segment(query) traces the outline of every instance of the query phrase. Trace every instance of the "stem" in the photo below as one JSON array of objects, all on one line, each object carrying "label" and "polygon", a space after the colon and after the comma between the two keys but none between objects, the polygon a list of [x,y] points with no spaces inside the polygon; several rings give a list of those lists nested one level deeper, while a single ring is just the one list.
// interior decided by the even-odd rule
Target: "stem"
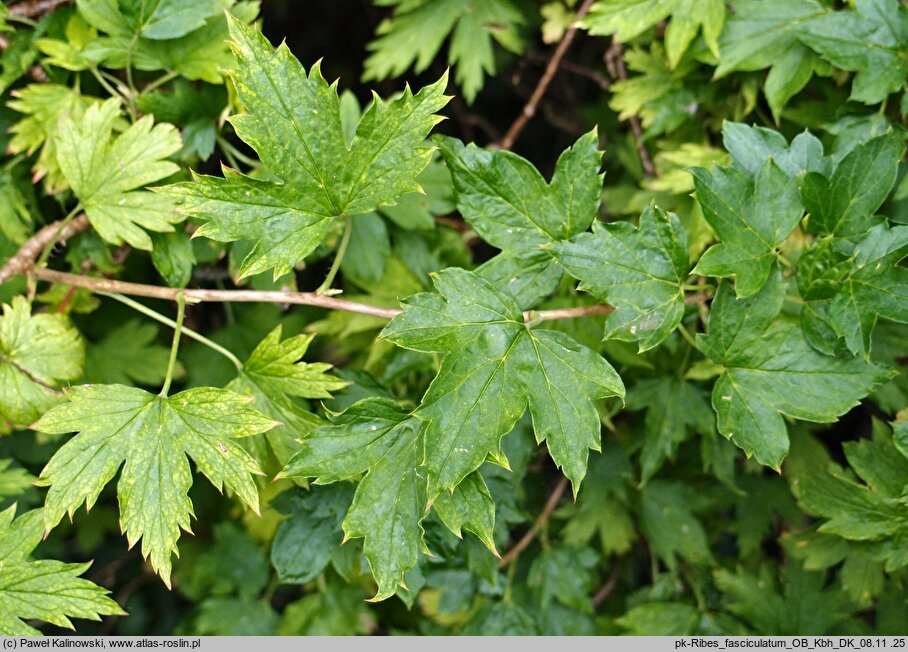
[{"label": "stem", "polygon": [[678,328],[679,331],[686,341],[695,349],[698,347],[694,338],[691,334],[685,327],[683,323],[679,323]]},{"label": "stem", "polygon": [[[138,302],[120,294],[109,292],[98,291],[97,294],[116,300],[151,318],[172,328],[177,328],[178,323]],[[240,373],[243,368],[243,364],[235,355],[225,348],[219,345],[193,330],[183,327],[182,331],[186,336],[191,338],[219,353],[232,362]],[[178,294],[185,297],[188,291],[183,291]]]},{"label": "stem", "polygon": [[255,168],[259,166],[260,162],[244,154],[227,140],[222,136],[217,136],[217,142],[223,152],[234,167],[238,169],[240,167],[235,163],[239,161],[251,168]]},{"label": "stem", "polygon": [[59,223],[53,238],[44,246],[38,259],[35,265],[38,268],[42,268],[46,263],[50,253],[53,249],[65,227],[74,219],[76,215],[81,209],[81,204],[77,204]]},{"label": "stem", "polygon": [[125,101],[126,101],[126,97],[118,90],[111,86],[101,73],[96,66],[93,66],[88,69],[104,90],[108,92],[113,97],[118,97]]},{"label": "stem", "polygon": [[[217,302],[274,303],[312,306],[361,314],[383,319],[391,319],[400,314],[402,310],[356,302],[310,292],[263,291],[247,290],[180,289],[120,281],[43,269],[33,271],[35,277],[40,280],[84,288],[106,296],[113,294],[140,296],[173,301],[181,291],[189,302]],[[612,307],[600,304],[581,308],[532,311],[524,312],[525,320],[551,321],[555,319],[576,318],[605,313]],[[686,296],[685,304],[701,303],[709,298],[706,294]],[[23,273],[18,265],[8,273],[5,268],[0,271],[0,278]]]},{"label": "stem", "polygon": [[533,524],[530,530],[508,551],[500,558],[499,567],[504,567],[512,562],[527,548],[547,522],[557,506],[567,486],[568,482],[567,477],[562,476],[546,502],[542,511]]},{"label": "stem", "polygon": [[575,37],[578,30],[578,22],[589,10],[594,0],[585,0],[578,10],[573,23],[557,46],[544,72],[530,98],[520,114],[498,144],[499,148],[506,150],[510,149],[529,121],[536,113],[538,105],[547,90],[565,55]]},{"label": "stem", "polygon": [[165,398],[167,397],[171,384],[176,361],[185,314],[185,297],[181,292],[177,297],[178,310],[176,324],[174,331],[170,355],[164,384],[159,395]]},{"label": "stem", "polygon": [[[40,269],[44,267],[51,252],[56,244],[60,239],[62,234],[81,208],[81,204],[77,204],[57,225],[52,238],[45,243],[35,264],[35,268]],[[36,284],[30,274],[28,281],[27,293],[30,302],[36,294]]]},{"label": "stem", "polygon": [[336,276],[348,247],[352,230],[352,217],[346,214],[345,218],[344,231],[333,262],[326,278],[316,291],[316,294],[323,295],[328,292]]},{"label": "stem", "polygon": [[146,85],[143,89],[142,93],[148,93],[176,78],[179,74],[175,71],[170,71]]},{"label": "stem", "polygon": [[130,42],[126,55],[126,65],[125,67],[126,79],[129,90],[129,95],[127,98],[127,108],[133,123],[137,120],[137,112],[135,100],[138,93],[134,83],[132,67],[132,61],[133,51],[139,35],[135,35]]}]

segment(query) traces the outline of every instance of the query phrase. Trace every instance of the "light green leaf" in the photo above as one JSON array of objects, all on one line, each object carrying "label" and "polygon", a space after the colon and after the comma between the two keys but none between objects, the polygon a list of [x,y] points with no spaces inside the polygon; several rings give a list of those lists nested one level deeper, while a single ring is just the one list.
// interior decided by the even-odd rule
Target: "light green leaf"
[{"label": "light green leaf", "polygon": [[81,577],[91,564],[69,564],[53,560],[30,560],[29,555],[41,540],[43,532],[41,510],[34,510],[14,519],[15,505],[0,513],[0,636],[36,636],[42,633],[25,622],[39,620],[61,627],[74,628],[69,618],[80,618],[98,621],[102,615],[125,615],[125,612],[108,596],[108,591]]},{"label": "light green leaf", "polygon": [[594,587],[595,576],[592,570],[596,567],[599,557],[591,548],[582,546],[569,546],[565,545],[544,552],[535,559],[530,569],[527,582],[538,598],[541,609],[546,610],[554,598],[565,605],[583,613],[592,613],[593,607],[590,597]]},{"label": "light green leaf", "polygon": [[364,537],[364,551],[379,587],[373,600],[382,600],[394,595],[399,585],[405,587],[404,574],[416,565],[420,547],[424,548],[421,523],[427,509],[424,474],[417,468],[423,460],[423,424],[389,399],[367,398],[351,406],[342,413],[333,417],[331,425],[322,426],[301,442],[301,446],[281,475],[292,477],[315,477],[317,485],[356,478],[365,473],[356,490],[352,504],[343,523],[344,539]]},{"label": "light green leaf", "polygon": [[17,154],[25,152],[32,154],[41,149],[33,166],[34,180],[43,179],[48,192],[54,193],[67,188],[67,182],[60,170],[56,153],[56,138],[61,117],[68,116],[75,120],[80,120],[86,108],[98,100],[83,96],[75,89],[60,84],[33,84],[12,92],[14,99],[8,104],[11,108],[25,116],[10,128],[12,135],[9,145],[10,152]]},{"label": "light green leaf", "polygon": [[712,404],[717,414],[719,431],[760,463],[778,469],[789,449],[789,439],[783,415],[819,423],[832,422],[852,407],[890,374],[882,368],[858,358],[839,358],[823,355],[807,344],[799,328],[788,322],[772,324],[782,305],[785,289],[776,271],[761,291],[753,297],[736,299],[728,285],[722,285],[712,303],[707,336],[698,335],[698,346],[712,360],[726,368],[713,387]]},{"label": "light green leaf", "polygon": [[441,493],[433,504],[434,509],[447,527],[458,537],[462,537],[462,530],[466,529],[476,535],[488,549],[498,556],[493,537],[495,517],[495,504],[481,474],[477,471],[470,474],[458,485],[452,493]]},{"label": "light green leaf", "polygon": [[673,602],[647,602],[632,607],[616,621],[629,635],[646,636],[690,636],[697,633],[701,615],[697,608],[691,605]]},{"label": "light green leaf", "polygon": [[151,323],[134,320],[130,320],[106,332],[102,339],[87,348],[84,373],[81,380],[88,383],[133,384],[156,386],[162,383],[166,375],[169,357],[169,347],[155,343],[158,337],[158,327]]},{"label": "light green leaf", "polygon": [[504,289],[527,308],[553,290],[561,274],[557,263],[539,248],[560,242],[586,230],[598,214],[603,176],[599,173],[602,155],[598,148],[598,133],[594,130],[582,137],[559,157],[552,179],[549,184],[531,163],[516,154],[501,150],[484,150],[448,137],[437,138],[457,191],[457,209],[484,240],[504,251],[477,272],[491,282],[504,281]]},{"label": "light green leaf", "polygon": [[54,388],[63,382],[77,380],[81,374],[84,358],[84,348],[79,334],[64,315],[44,313],[31,316],[31,306],[23,296],[15,296],[11,305],[4,304],[0,324],[0,434],[12,428],[26,428],[61,399]]},{"label": "light green leaf", "polygon": [[625,42],[637,36],[670,15],[674,8],[674,0],[667,2],[663,0],[601,0],[593,4],[588,14],[581,20],[581,25],[593,35],[615,35],[618,40]]},{"label": "light green leaf", "polygon": [[868,104],[876,104],[885,100],[888,95],[903,88],[908,72],[908,63],[905,58],[905,49],[908,44],[908,31],[904,28],[908,21],[908,9],[898,0],[854,0],[854,9],[830,12],[792,28],[800,40],[813,49],[834,66],[857,73],[854,77],[850,99]]},{"label": "light green leaf", "polygon": [[483,84],[486,75],[494,75],[496,71],[492,39],[511,51],[520,51],[522,47],[517,29],[524,21],[523,13],[509,0],[486,0],[482,2],[471,0],[434,0],[430,2],[412,2],[408,0],[383,0],[377,4],[396,5],[393,16],[383,21],[377,29],[377,38],[366,46],[371,53],[365,62],[363,81],[386,79],[399,76],[412,66],[416,74],[424,71],[435,59],[445,40],[450,36],[448,63],[455,68],[457,82],[462,88],[462,94],[468,103],[472,103]]},{"label": "light green leaf", "polygon": [[408,349],[445,353],[440,370],[415,414],[428,422],[425,447],[429,497],[452,490],[489,455],[500,459],[500,438],[512,429],[529,405],[538,442],[545,440],[553,461],[563,469],[577,491],[585,473],[588,449],[599,450],[600,423],[592,400],[625,395],[620,377],[603,358],[561,333],[549,330],[529,330],[515,301],[473,273],[451,267],[434,276],[437,293],[421,293],[404,301],[403,310],[382,332],[382,337]]},{"label": "light green leaf", "polygon": [[189,235],[184,231],[174,231],[166,233],[156,233],[150,234],[153,246],[151,255],[152,261],[155,267],[169,286],[183,288],[190,282],[196,261]]},{"label": "light green leaf", "polygon": [[273,268],[275,278],[290,271],[322,242],[333,217],[368,213],[381,206],[392,204],[403,194],[420,190],[416,177],[428,165],[432,150],[422,143],[440,117],[434,114],[448,102],[443,93],[447,77],[413,95],[408,89],[391,103],[375,99],[363,116],[352,142],[347,144],[340,118],[340,103],[335,86],[323,80],[317,63],[308,74],[284,44],[274,50],[262,34],[231,17],[228,24],[237,61],[233,78],[240,100],[249,112],[231,119],[239,136],[257,151],[266,167],[281,177],[282,182],[259,181],[227,170],[224,177],[198,176],[194,182],[174,185],[161,191],[179,201],[182,212],[201,218],[205,223],[196,233],[219,241],[254,240],[255,245],[241,266],[240,276],[249,276]]},{"label": "light green leaf", "polygon": [[580,280],[580,287],[616,308],[606,319],[605,337],[626,341],[637,341],[641,352],[657,346],[678,326],[684,313],[684,296],[682,287],[689,270],[686,232],[677,216],[651,205],[642,213],[638,229],[628,222],[617,222],[602,226],[596,223],[593,233],[583,233],[566,242],[554,244],[551,248],[556,258],[572,276]]},{"label": "light green leaf", "polygon": [[279,526],[271,547],[271,561],[281,582],[299,584],[310,581],[322,573],[334,555],[339,553],[342,536],[342,521],[353,497],[353,487],[347,483],[328,487],[313,487],[308,491],[297,488],[284,492],[271,502],[271,507],[288,516]]},{"label": "light green leaf", "polygon": [[749,297],[759,292],[769,278],[775,261],[775,251],[798,224],[803,214],[797,183],[780,169],[771,158],[758,169],[754,179],[735,167],[716,168],[712,170],[697,168],[692,170],[699,204],[707,221],[721,241],[705,252],[698,262],[692,273],[722,277],[735,276],[735,289],[739,297]]},{"label": "light green leaf", "polygon": [[[264,438],[280,465],[286,464],[296,447],[295,442],[311,433],[322,421],[294,399],[329,399],[334,391],[342,390],[348,383],[327,373],[331,368],[330,363],[307,363],[302,360],[314,336],[300,334],[281,341],[283,327],[279,324],[261,341],[249,357],[239,374],[226,388],[253,399],[252,407],[264,414],[279,421],[280,425],[264,434]],[[264,462],[262,451],[258,446],[258,437],[250,440],[260,462]]]},{"label": "light green leaf", "polygon": [[665,461],[673,459],[677,446],[688,438],[691,431],[707,434],[714,432],[714,422],[712,413],[703,392],[694,385],[674,376],[667,375],[649,379],[644,379],[637,383],[628,394],[628,408],[633,410],[646,409],[644,421],[644,438],[641,456],[641,481],[646,482],[661,468]]},{"label": "light green leaf", "polygon": [[654,554],[658,557],[672,570],[677,568],[679,558],[697,564],[710,564],[713,560],[704,528],[692,511],[697,500],[691,488],[680,483],[655,479],[644,489],[641,496],[640,513],[640,525]]},{"label": "light green leaf", "polygon": [[[20,246],[26,241],[31,234],[33,221],[26,198],[22,189],[17,185],[17,180],[10,171],[4,170],[0,175],[0,236],[14,244]],[[26,181],[22,180],[24,187]]]},{"label": "light green leaf", "polygon": [[233,4],[233,0],[147,0],[139,4],[119,2],[115,0],[78,0],[78,6],[81,14],[90,24],[112,35],[132,37],[134,35],[157,40],[181,37],[203,26],[206,19],[219,13]]},{"label": "light green leaf", "polygon": [[830,461],[825,452],[816,453],[817,443],[798,441],[786,466],[792,490],[800,505],[807,513],[824,519],[819,528],[822,533],[853,542],[862,542],[864,551],[885,562],[890,571],[908,564],[902,545],[908,536],[908,519],[903,500],[904,490],[908,483],[908,458],[899,450],[897,440],[888,427],[874,427],[873,439],[847,443],[844,450],[846,458],[858,478]]},{"label": "light green leaf", "polygon": [[13,461],[9,459],[0,459],[0,499],[10,497],[17,496],[32,486],[35,478],[23,468],[19,467],[11,467]]},{"label": "light green leaf", "polygon": [[102,104],[89,107],[79,122],[65,115],[61,117],[55,143],[58,163],[63,174],[84,208],[91,224],[106,241],[118,245],[126,242],[137,248],[149,250],[153,247],[146,230],[161,232],[173,230],[172,224],[183,221],[166,198],[139,189],[177,172],[180,167],[164,159],[179,150],[182,145],[179,134],[173,126],[165,124],[153,125],[152,116],[145,116],[117,137],[113,136],[114,123],[120,115],[119,100],[112,98]]},{"label": "light green leaf", "polygon": [[690,44],[702,28],[704,40],[712,52],[718,57],[718,38],[725,20],[725,3],[721,0],[601,0],[593,5],[580,24],[594,35],[614,35],[620,41],[627,42],[671,15],[665,34],[665,45],[671,67],[676,68]]},{"label": "light green leaf", "polygon": [[790,49],[799,47],[796,31],[799,26],[825,14],[827,10],[816,0],[737,0],[734,5],[734,11],[730,13],[719,39],[720,55],[715,77],[720,78],[734,71],[754,71],[781,64]]},{"label": "light green leaf", "polygon": [[772,66],[764,84],[764,94],[771,110],[776,124],[780,123],[783,110],[791,98],[796,96],[807,84],[810,80],[818,63],[816,54],[806,47],[802,45],[795,44],[788,48],[780,58]]},{"label": "light green leaf", "polygon": [[90,510],[102,490],[125,462],[118,485],[121,527],[131,546],[142,538],[142,552],[169,587],[172,553],[176,553],[180,527],[188,531],[193,510],[188,494],[193,481],[187,456],[191,457],[200,471],[221,491],[225,486],[233,491],[250,507],[258,512],[258,492],[251,476],[260,473],[258,466],[237,440],[271,429],[277,424],[247,406],[248,400],[226,389],[194,388],[166,398],[139,389],[120,385],[94,385],[72,388],[68,402],[53,408],[33,428],[52,434],[79,433],[57,451],[42,472],[38,483],[49,488],[44,513],[44,527],[50,531],[66,513],[71,517],[83,501]]},{"label": "light green leaf", "polygon": [[905,151],[905,138],[895,133],[888,133],[860,143],[839,162],[832,173],[811,172],[804,179],[801,192],[805,207],[809,214],[807,226],[812,233],[846,238],[862,235],[874,224],[873,216],[887,198],[897,179],[899,162]]},{"label": "light green leaf", "polygon": [[798,177],[810,172],[826,173],[830,169],[831,161],[825,157],[822,143],[814,136],[806,131],[796,136],[789,144],[783,135],[776,131],[766,128],[731,122],[725,122],[722,128],[723,144],[735,164],[755,176],[768,159],[772,159],[779,168],[791,177]]}]

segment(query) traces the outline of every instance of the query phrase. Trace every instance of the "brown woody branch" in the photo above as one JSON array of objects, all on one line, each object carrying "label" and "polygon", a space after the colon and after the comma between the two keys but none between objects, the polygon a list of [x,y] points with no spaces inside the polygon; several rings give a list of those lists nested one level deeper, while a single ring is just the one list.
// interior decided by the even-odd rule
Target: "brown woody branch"
[{"label": "brown woody branch", "polygon": [[[643,139],[643,135],[641,125],[637,116],[632,114],[629,119],[633,137],[642,165],[646,177],[654,177],[656,173],[655,166]],[[612,44],[605,54],[605,60],[606,66],[612,76],[623,81],[627,80],[628,76],[623,57],[623,45],[614,38]]]},{"label": "brown woody branch", "polygon": [[33,267],[36,259],[44,249],[47,246],[58,241],[64,241],[75,234],[88,228],[89,224],[86,216],[82,214],[75,218],[61,229],[62,221],[56,221],[42,228],[24,243],[15,255],[8,259],[0,270],[0,285],[15,276],[27,274]]},{"label": "brown woody branch", "polygon": [[539,104],[561,64],[562,60],[574,39],[578,30],[578,22],[588,11],[595,0],[584,0],[575,17],[575,22],[566,32],[564,36],[558,44],[531,96],[520,114],[497,145],[501,149],[509,151],[531,118],[536,114]]},{"label": "brown woody branch", "polygon": [[9,14],[15,16],[34,19],[52,12],[62,5],[67,3],[71,0],[23,0],[8,7]]},{"label": "brown woody branch", "polygon": [[[44,227],[23,244],[19,250],[0,270],[0,284],[17,275],[31,274],[39,280],[62,284],[97,292],[107,292],[167,300],[175,300],[181,292],[189,302],[250,302],[306,305],[367,315],[389,320],[400,313],[399,309],[376,306],[308,292],[198,289],[184,289],[142,284],[63,272],[47,269],[34,269],[34,262],[46,246],[56,241],[63,241],[90,226],[84,213],[61,228],[61,222],[55,222]],[[525,312],[524,319],[528,322],[539,322],[610,314],[615,308],[604,303],[589,306]],[[685,304],[704,303],[709,297],[703,293],[685,297]]]},{"label": "brown woody branch", "polygon": [[517,558],[532,542],[547,522],[560,501],[568,483],[567,477],[562,476],[553,490],[545,504],[542,511],[526,534],[509,550],[500,558],[499,567],[505,567]]}]

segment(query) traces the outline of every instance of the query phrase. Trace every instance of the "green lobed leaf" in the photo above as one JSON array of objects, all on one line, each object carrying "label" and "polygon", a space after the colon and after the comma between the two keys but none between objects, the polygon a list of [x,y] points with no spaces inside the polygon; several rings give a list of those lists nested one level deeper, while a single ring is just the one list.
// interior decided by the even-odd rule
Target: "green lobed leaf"
[{"label": "green lobed leaf", "polygon": [[785,290],[777,270],[760,292],[753,297],[736,299],[728,285],[721,285],[711,307],[707,336],[698,335],[698,347],[714,362],[723,365],[724,371],[715,384],[712,393],[712,405],[717,414],[719,431],[760,463],[777,469],[788,452],[789,440],[783,415],[819,423],[832,422],[856,404],[878,384],[891,375],[886,369],[857,358],[826,356],[812,349],[798,327],[788,322],[773,323],[781,308]]},{"label": "green lobed leaf", "polygon": [[719,40],[719,63],[715,74],[718,79],[734,71],[754,71],[780,64],[783,56],[791,49],[799,46],[796,30],[799,25],[808,23],[816,18],[825,14],[825,8],[816,0],[737,0],[734,4],[734,11],[730,12]]},{"label": "green lobed leaf", "polygon": [[673,375],[667,375],[640,380],[628,393],[628,408],[633,410],[646,409],[644,421],[644,437],[641,455],[641,479],[644,483],[651,479],[667,460],[673,460],[678,446],[688,438],[691,431],[706,434],[714,432],[713,416],[704,393],[695,385]]},{"label": "green lobed leaf", "polygon": [[688,274],[689,265],[686,233],[677,216],[651,205],[642,213],[638,229],[628,222],[617,222],[600,226],[596,224],[592,233],[582,233],[565,242],[553,244],[551,250],[569,274],[580,280],[580,289],[587,290],[599,299],[616,308],[606,319],[605,338],[639,342],[639,352],[653,348],[663,341],[679,324],[684,312],[684,297],[682,286]]},{"label": "green lobed leaf", "polygon": [[165,380],[169,357],[169,348],[155,343],[159,333],[158,327],[153,324],[134,319],[107,331],[102,339],[87,348],[84,373],[80,379],[87,383],[128,384],[139,384],[149,386],[158,386]]},{"label": "green lobed leaf", "polygon": [[193,481],[187,454],[217,489],[230,488],[252,509],[258,511],[258,492],[251,476],[262,472],[237,440],[269,430],[277,424],[248,407],[249,400],[225,389],[193,388],[166,398],[139,389],[120,385],[91,385],[72,388],[66,402],[49,411],[33,428],[51,434],[79,433],[56,452],[40,475],[39,484],[50,487],[45,504],[44,525],[49,532],[66,513],[71,517],[83,501],[90,510],[104,487],[125,462],[118,485],[121,527],[131,546],[142,538],[142,552],[169,587],[172,559],[181,528],[188,531],[193,510],[188,494]]},{"label": "green lobed leaf", "polygon": [[704,252],[692,273],[722,277],[735,276],[735,289],[738,297],[744,298],[757,294],[770,277],[774,264],[777,246],[781,245],[802,219],[803,209],[797,183],[782,171],[772,159],[768,159],[757,171],[753,178],[734,166],[709,170],[697,168],[692,170],[698,202],[707,221],[721,241]]},{"label": "green lobed leaf", "polygon": [[416,73],[423,72],[434,61],[444,42],[450,36],[447,62],[455,68],[455,77],[467,102],[472,103],[483,85],[486,75],[494,75],[496,70],[493,40],[512,51],[519,51],[522,47],[517,28],[526,21],[523,12],[510,0],[489,0],[479,3],[468,0],[434,0],[430,2],[412,2],[408,0],[381,0],[378,4],[395,6],[394,14],[380,23],[376,31],[377,38],[368,44],[369,55],[364,62],[363,81],[380,80],[401,76],[411,66]]},{"label": "green lobed leaf", "polygon": [[154,125],[152,116],[145,116],[117,136],[113,136],[114,123],[120,116],[120,100],[112,98],[102,104],[89,107],[78,123],[68,116],[61,116],[55,141],[57,159],[62,173],[78,198],[95,230],[107,241],[116,245],[127,243],[139,249],[152,250],[152,242],[146,231],[166,232],[173,231],[173,224],[182,221],[167,198],[140,190],[145,186],[173,174],[180,169],[177,165],[164,159],[181,148],[179,133],[169,124]]},{"label": "green lobed leaf", "polygon": [[677,66],[688,47],[701,29],[704,40],[712,52],[718,56],[718,38],[725,21],[726,9],[723,0],[601,0],[593,5],[580,24],[593,35],[614,35],[620,41],[627,42],[670,16],[670,20],[665,32],[666,49],[672,68]]},{"label": "green lobed leaf", "polygon": [[26,428],[61,399],[54,388],[63,382],[76,380],[81,376],[84,359],[84,347],[79,334],[64,315],[44,313],[32,315],[30,303],[23,296],[15,296],[11,305],[4,304],[0,324],[0,434],[12,428]]},{"label": "green lobed leaf", "polygon": [[536,593],[541,608],[545,610],[554,599],[575,610],[585,613],[592,613],[593,607],[590,596],[594,588],[595,576],[592,571],[596,567],[599,557],[591,548],[580,546],[561,546],[552,550],[544,552],[535,559],[529,571],[527,581]]},{"label": "green lobed leaf", "polygon": [[[350,384],[328,373],[332,366],[326,363],[308,363],[302,361],[314,336],[301,334],[282,340],[282,325],[278,324],[253,350],[238,376],[227,385],[227,389],[253,398],[252,406],[261,413],[280,421],[280,425],[264,434],[264,439],[282,468],[296,449],[296,442],[311,433],[322,421],[297,399],[330,399],[333,393]],[[264,465],[262,450],[258,445],[258,438],[253,438],[251,449]]]},{"label": "green lobed leaf", "polygon": [[7,459],[0,459],[0,499],[16,496],[30,488],[33,484],[35,478],[23,468],[17,467],[12,467],[13,460]]},{"label": "green lobed leaf", "polygon": [[827,173],[832,162],[824,156],[823,143],[808,131],[800,133],[789,143],[783,135],[776,131],[767,128],[731,122],[724,122],[722,128],[723,145],[730,155],[735,165],[745,170],[752,175],[756,175],[768,159],[772,159],[781,170],[792,177],[798,177],[810,172]]},{"label": "green lobed leaf", "polygon": [[350,538],[364,538],[364,552],[379,587],[373,600],[382,600],[394,595],[399,585],[405,588],[404,575],[416,565],[422,541],[421,522],[427,509],[424,473],[418,469],[423,459],[423,423],[385,398],[366,398],[347,408],[343,413],[333,416],[331,424],[321,427],[301,442],[301,446],[280,475],[288,477],[314,477],[317,485],[357,478],[364,473],[343,523],[344,541]]},{"label": "green lobed leaf", "polygon": [[898,422],[894,425],[895,432],[886,426],[874,428],[873,438],[844,444],[845,458],[857,477],[833,463],[815,442],[798,442],[786,467],[792,490],[802,508],[808,513],[823,519],[818,532],[862,545],[861,551],[884,563],[889,571],[908,565],[908,556],[904,552],[904,543],[908,538],[908,518],[904,506],[904,494],[908,481],[908,458],[898,432],[901,426]]},{"label": "green lobed leaf", "polygon": [[[799,262],[799,288],[808,303],[804,319],[821,319],[834,331],[834,335],[843,337],[846,345],[852,353],[869,356],[872,333],[879,317],[903,323],[908,322],[908,270],[898,263],[908,255],[908,227],[902,226],[890,228],[885,224],[878,224],[869,230],[852,248],[836,251],[834,245],[821,242],[815,255],[805,255]],[[817,327],[813,324],[803,321],[805,328]]]},{"label": "green lobed leaf", "polygon": [[603,175],[599,174],[602,153],[598,150],[598,133],[595,129],[583,136],[559,157],[551,183],[547,182],[531,163],[518,155],[502,150],[484,150],[449,137],[436,137],[449,170],[457,193],[457,207],[463,217],[485,241],[504,251],[478,269],[476,273],[498,286],[502,286],[524,307],[529,307],[553,291],[561,275],[560,266],[541,247],[552,246],[586,230],[598,214]]},{"label": "green lobed leaf", "polygon": [[335,84],[330,85],[322,78],[318,63],[307,72],[284,44],[275,50],[258,31],[229,16],[231,42],[236,55],[236,70],[231,74],[239,97],[248,112],[231,119],[238,135],[254,149],[268,169],[280,176],[281,182],[260,181],[226,169],[224,177],[197,176],[193,182],[173,185],[159,191],[177,200],[181,211],[205,221],[196,233],[219,241],[252,240],[256,243],[239,270],[241,278],[274,268],[275,278],[290,271],[322,242],[332,219],[344,215],[360,215],[394,203],[402,194],[421,190],[415,178],[430,163],[432,149],[422,143],[440,117],[434,114],[446,104],[446,76],[414,95],[408,90],[388,103],[375,98],[358,125],[354,139],[347,144],[340,118],[340,103]]},{"label": "green lobed leaf", "polygon": [[394,318],[382,333],[382,338],[413,350],[444,353],[440,369],[414,415],[427,422],[425,443],[429,498],[453,489],[489,455],[500,459],[500,438],[512,429],[529,405],[538,444],[545,440],[551,457],[572,482],[576,494],[584,475],[589,449],[599,450],[600,425],[593,399],[624,396],[624,386],[616,372],[602,357],[559,332],[541,329],[528,330],[514,300],[472,272],[454,267],[437,273],[434,278],[437,293],[421,293],[403,301],[403,313]]},{"label": "green lobed leaf", "polygon": [[97,620],[103,615],[125,615],[124,611],[108,596],[108,591],[81,577],[91,564],[70,564],[52,560],[32,560],[28,557],[41,540],[43,532],[41,510],[33,510],[14,519],[16,510],[14,506],[0,512],[0,625],[0,634],[7,636],[36,636],[42,633],[25,621],[39,620],[61,627],[73,628],[70,618]]},{"label": "green lobed leaf", "polygon": [[331,487],[313,487],[308,491],[296,488],[283,493],[270,503],[272,507],[288,517],[279,526],[272,543],[271,561],[281,582],[302,584],[317,578],[340,550],[342,521],[353,499],[353,488],[348,484],[339,484]]},{"label": "green lobed leaf", "polygon": [[876,104],[886,99],[888,95],[903,88],[908,69],[904,54],[908,43],[908,9],[898,0],[854,0],[854,9],[831,12],[794,26],[793,30],[801,41],[813,49],[828,62],[842,69],[856,72],[852,86],[851,99],[868,104]]},{"label": "green lobed leaf", "polygon": [[493,538],[495,519],[495,503],[481,474],[477,471],[467,476],[451,493],[441,493],[433,504],[434,509],[446,526],[460,538],[464,529],[475,534],[484,545],[497,556],[499,556]]},{"label": "green lobed leaf", "polygon": [[905,139],[896,133],[889,133],[868,140],[856,146],[838,163],[831,175],[820,172],[811,172],[805,176],[801,190],[805,207],[809,214],[807,226],[810,231],[819,235],[833,235],[837,237],[853,237],[862,235],[875,223],[873,216],[887,198],[897,179],[899,162],[905,153]]}]

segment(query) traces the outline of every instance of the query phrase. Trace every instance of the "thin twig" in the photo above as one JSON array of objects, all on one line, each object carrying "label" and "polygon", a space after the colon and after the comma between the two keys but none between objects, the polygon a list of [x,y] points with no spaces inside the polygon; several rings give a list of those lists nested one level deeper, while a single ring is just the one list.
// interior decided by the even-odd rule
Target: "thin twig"
[{"label": "thin twig", "polygon": [[597,607],[608,598],[617,585],[621,575],[622,567],[620,563],[615,563],[605,583],[601,586],[592,599],[593,606]]},{"label": "thin twig", "polygon": [[543,509],[530,529],[515,545],[502,556],[499,563],[499,567],[505,567],[517,558],[530,544],[536,537],[551,516],[558,504],[568,484],[568,477],[562,476],[544,505]]},{"label": "thin twig", "polygon": [[[401,310],[356,302],[311,292],[200,289],[184,289],[134,283],[52,270],[44,268],[34,269],[35,260],[49,243],[65,240],[90,226],[84,214],[75,218],[61,229],[61,222],[57,221],[44,227],[23,244],[15,255],[10,258],[0,270],[0,284],[17,275],[30,274],[39,280],[82,288],[95,292],[140,296],[172,301],[182,292],[188,302],[246,302],[306,305],[367,315],[389,320],[399,314]],[[524,312],[524,320],[530,323],[610,314],[615,308],[602,303],[589,306]],[[710,298],[706,293],[685,296],[685,304],[702,304]]]},{"label": "thin twig", "polygon": [[401,312],[399,309],[385,308],[317,294],[313,292],[294,292],[270,291],[194,289],[173,288],[141,284],[73,274],[46,269],[34,270],[34,276],[40,280],[84,288],[94,291],[146,297],[172,301],[182,292],[188,302],[242,302],[277,303],[307,305],[362,314],[387,319],[392,318]]},{"label": "thin twig", "polygon": [[547,90],[566,53],[573,41],[578,30],[578,22],[589,10],[595,0],[584,0],[576,15],[574,24],[569,28],[553,53],[533,93],[520,114],[497,145],[501,149],[510,150],[514,143],[530,120],[536,113],[539,103]]},{"label": "thin twig", "polygon": [[[564,58],[560,65],[560,69],[575,75],[584,77],[593,81],[602,90],[608,90],[612,82],[608,77],[594,70]],[[542,55],[535,53],[527,53],[527,59],[536,63],[547,63],[548,60]]]},{"label": "thin twig", "polygon": [[[631,115],[629,121],[633,137],[642,165],[646,177],[653,177],[657,174],[652,159],[643,139],[643,134],[640,122],[636,115]],[[612,44],[605,54],[605,64],[611,75],[623,81],[627,80],[628,76],[623,57],[623,45],[613,37]]]},{"label": "thin twig", "polygon": [[[308,292],[236,290],[185,289],[148,285],[80,275],[46,269],[33,271],[34,276],[40,280],[83,288],[96,292],[103,292],[170,300],[175,300],[178,294],[183,293],[188,302],[211,302],[276,303],[306,305],[367,315],[385,319],[390,319],[401,313],[400,309],[376,306]],[[524,312],[524,320],[530,323],[608,314],[614,309],[610,306],[601,304],[581,307]],[[686,304],[697,303],[706,297],[692,294],[684,299]]]},{"label": "thin twig", "polygon": [[87,217],[83,214],[77,217],[60,229],[62,221],[56,221],[42,228],[24,243],[16,254],[9,258],[0,270],[0,285],[15,276],[27,274],[32,268],[35,260],[48,244],[58,241],[64,241],[75,234],[88,228],[89,224]]},{"label": "thin twig", "polygon": [[10,15],[28,18],[37,18],[52,12],[62,5],[67,3],[71,0],[23,0],[8,7]]}]

